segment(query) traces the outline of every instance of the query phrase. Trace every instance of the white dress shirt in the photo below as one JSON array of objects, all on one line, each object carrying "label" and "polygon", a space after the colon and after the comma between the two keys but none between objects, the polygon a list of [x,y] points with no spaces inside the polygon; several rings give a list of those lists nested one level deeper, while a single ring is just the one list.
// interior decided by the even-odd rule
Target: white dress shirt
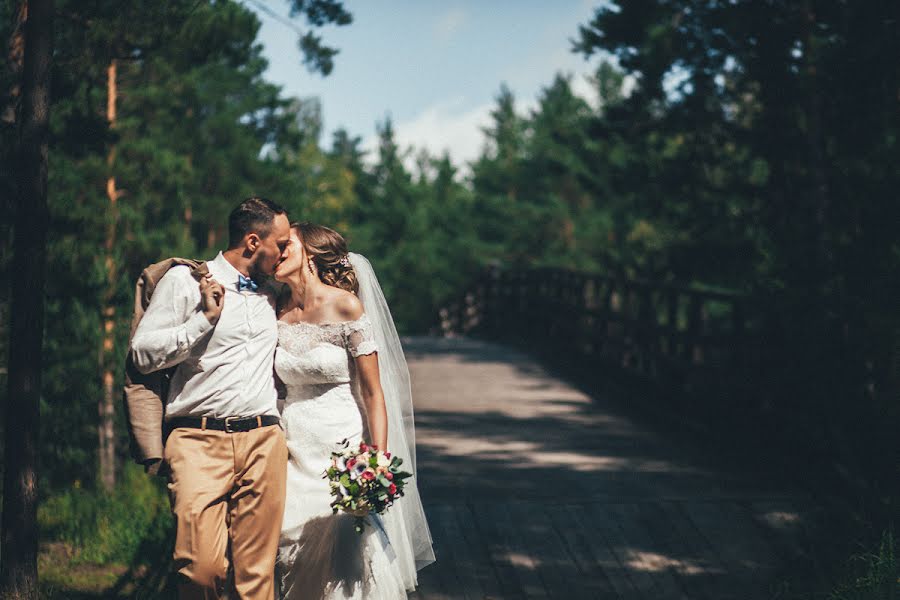
[{"label": "white dress shirt", "polygon": [[238,417],[278,415],[273,370],[274,353],[277,341],[277,322],[273,295],[262,286],[255,292],[248,290],[238,291],[239,272],[220,252],[215,259],[206,263],[212,276],[225,290],[224,306],[219,320],[214,327],[203,314],[198,283],[187,266],[174,266],[159,281],[132,340],[131,348],[135,365],[144,374],[178,364],[171,380],[166,405],[166,419],[177,416]]}]

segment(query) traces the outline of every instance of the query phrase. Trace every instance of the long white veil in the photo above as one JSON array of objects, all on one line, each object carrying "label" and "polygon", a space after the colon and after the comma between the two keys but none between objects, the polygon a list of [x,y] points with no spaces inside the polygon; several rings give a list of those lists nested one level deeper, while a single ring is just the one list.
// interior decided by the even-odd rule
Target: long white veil
[{"label": "long white veil", "polygon": [[403,350],[387,303],[370,262],[361,254],[349,253],[349,259],[359,282],[358,296],[373,326],[378,352],[379,370],[388,419],[388,451],[404,459],[403,470],[413,473],[404,490],[404,496],[382,515],[382,520],[392,547],[397,554],[406,589],[415,589],[418,570],[435,561],[431,536],[417,486],[414,416],[409,372]]}]

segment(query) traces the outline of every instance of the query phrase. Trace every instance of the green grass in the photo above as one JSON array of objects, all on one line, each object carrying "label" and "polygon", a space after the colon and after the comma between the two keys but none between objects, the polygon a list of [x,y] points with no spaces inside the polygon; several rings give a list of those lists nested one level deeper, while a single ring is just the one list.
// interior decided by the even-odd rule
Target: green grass
[{"label": "green grass", "polygon": [[865,550],[829,567],[822,565],[824,571],[809,579],[804,576],[798,579],[785,579],[770,591],[772,600],[900,600],[900,557],[897,552],[897,542],[892,529],[887,529],[882,535],[875,548]]},{"label": "green grass", "polygon": [[852,557],[849,566],[849,576],[828,596],[828,600],[893,600],[900,599],[900,561],[897,552],[896,541],[892,531],[888,530],[883,534],[877,550],[865,552]]},{"label": "green grass", "polygon": [[61,542],[72,548],[74,561],[98,564],[113,562],[131,564],[143,557],[137,555],[140,546],[155,542],[164,543],[168,535],[172,520],[162,480],[157,480],[144,474],[138,466],[129,464],[124,470],[121,480],[114,491],[109,493],[75,487],[48,498],[39,506],[38,519],[42,539],[47,542]]},{"label": "green grass", "polygon": [[[139,586],[142,578],[155,569],[167,570],[171,552],[171,534],[173,522],[163,480],[144,475],[142,468],[135,465],[127,465],[117,486],[111,493],[74,486],[46,498],[39,507],[38,520],[41,533],[41,552],[39,560],[39,573],[43,598],[95,598],[106,597],[113,587],[121,591]],[[114,597],[127,597],[116,593]]]}]

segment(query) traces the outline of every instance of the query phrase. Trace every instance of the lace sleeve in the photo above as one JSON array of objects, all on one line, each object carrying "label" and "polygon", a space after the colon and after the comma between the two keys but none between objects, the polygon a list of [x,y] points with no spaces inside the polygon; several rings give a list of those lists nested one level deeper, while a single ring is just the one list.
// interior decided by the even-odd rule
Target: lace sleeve
[{"label": "lace sleeve", "polygon": [[374,329],[367,315],[363,314],[361,318],[355,321],[347,323],[345,329],[345,336],[346,346],[352,357],[356,357],[377,352],[378,348],[375,340]]}]

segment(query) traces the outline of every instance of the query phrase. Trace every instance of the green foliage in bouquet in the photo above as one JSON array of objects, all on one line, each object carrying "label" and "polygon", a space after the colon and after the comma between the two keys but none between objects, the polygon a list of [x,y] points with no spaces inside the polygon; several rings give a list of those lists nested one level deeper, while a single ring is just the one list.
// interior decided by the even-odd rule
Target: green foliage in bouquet
[{"label": "green foliage in bouquet", "polygon": [[328,479],[332,494],[335,498],[330,505],[335,515],[341,510],[356,517],[355,529],[358,533],[362,533],[366,516],[371,513],[382,514],[399,498],[403,496],[407,478],[413,477],[411,473],[401,470],[403,459],[378,450],[361,440],[358,449],[351,448],[347,439],[340,442],[344,450],[332,453],[332,466],[326,470],[324,478]]}]

